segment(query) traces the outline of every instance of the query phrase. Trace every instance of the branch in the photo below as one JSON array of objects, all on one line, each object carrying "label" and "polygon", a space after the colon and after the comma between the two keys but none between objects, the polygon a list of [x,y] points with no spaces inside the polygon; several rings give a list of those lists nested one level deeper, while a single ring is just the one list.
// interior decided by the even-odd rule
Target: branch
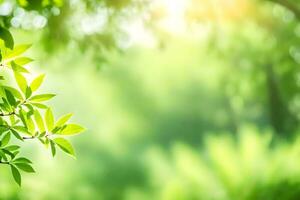
[{"label": "branch", "polygon": [[29,137],[22,137],[23,140],[35,139],[35,136],[31,136]]},{"label": "branch", "polygon": [[13,112],[7,113],[0,113],[0,116],[8,116],[15,115],[16,114],[14,110]]}]

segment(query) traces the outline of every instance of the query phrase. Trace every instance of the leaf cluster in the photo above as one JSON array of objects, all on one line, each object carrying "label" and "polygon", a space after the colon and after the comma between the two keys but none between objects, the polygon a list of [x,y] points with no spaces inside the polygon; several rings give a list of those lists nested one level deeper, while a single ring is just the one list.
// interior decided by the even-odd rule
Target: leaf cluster
[{"label": "leaf cluster", "polygon": [[[31,173],[35,172],[32,166],[32,162],[27,158],[19,156],[22,149],[18,142],[22,142],[35,139],[51,151],[52,155],[56,155],[57,148],[74,157],[75,152],[70,142],[65,137],[78,134],[85,129],[79,125],[68,122],[72,116],[71,112],[56,119],[55,118],[51,108],[45,103],[56,95],[54,94],[37,92],[46,77],[43,73],[34,77],[28,68],[28,64],[34,60],[23,55],[31,46],[27,44],[18,45],[14,45],[13,38],[8,30],[0,28],[0,69],[4,70],[8,69],[15,82],[17,87],[3,84],[0,85],[0,164],[9,165],[14,179],[21,186],[21,176],[20,171]],[[3,80],[8,77],[0,76],[0,79]],[[33,81],[29,81],[31,77]]]}]

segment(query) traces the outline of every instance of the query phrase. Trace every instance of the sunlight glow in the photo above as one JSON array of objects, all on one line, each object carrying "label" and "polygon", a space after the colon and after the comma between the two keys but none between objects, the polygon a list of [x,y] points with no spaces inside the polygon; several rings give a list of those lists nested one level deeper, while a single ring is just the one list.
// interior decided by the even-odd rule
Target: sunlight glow
[{"label": "sunlight glow", "polygon": [[166,14],[165,18],[160,21],[160,26],[163,27],[171,32],[176,33],[180,33],[184,30],[186,29],[186,25],[185,16],[188,3],[188,1],[184,0],[171,0],[173,1],[167,0],[161,0],[160,2],[163,6],[165,9]]}]

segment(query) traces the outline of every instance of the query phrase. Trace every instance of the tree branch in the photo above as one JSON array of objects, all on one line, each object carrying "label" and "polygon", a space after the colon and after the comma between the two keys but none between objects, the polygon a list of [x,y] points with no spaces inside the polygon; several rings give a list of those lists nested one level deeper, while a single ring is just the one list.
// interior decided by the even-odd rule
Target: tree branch
[{"label": "tree branch", "polygon": [[13,112],[7,113],[0,113],[0,116],[10,116],[16,114],[14,110]]},{"label": "tree branch", "polygon": [[31,137],[22,137],[23,140],[35,139],[35,137],[33,136],[29,136]]}]

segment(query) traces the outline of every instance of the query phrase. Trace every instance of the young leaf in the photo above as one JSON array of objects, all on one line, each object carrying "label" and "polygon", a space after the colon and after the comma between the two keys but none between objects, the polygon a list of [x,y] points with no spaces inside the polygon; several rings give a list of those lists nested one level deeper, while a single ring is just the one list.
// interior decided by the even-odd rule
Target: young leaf
[{"label": "young leaf", "polygon": [[20,65],[19,65],[12,61],[11,64],[12,68],[14,72],[25,73],[29,73],[29,71],[25,68]]},{"label": "young leaf", "polygon": [[27,124],[28,130],[32,136],[33,134],[34,136],[35,130],[35,126],[33,121],[31,117],[28,117],[27,120]]},{"label": "young leaf", "polygon": [[32,46],[31,44],[21,44],[23,45],[18,45],[10,52],[5,56],[5,60],[13,58],[19,56]]},{"label": "young leaf", "polygon": [[23,65],[25,65],[33,61],[33,59],[26,57],[18,57],[20,58],[16,58],[14,61],[15,63],[22,66]]},{"label": "young leaf", "polygon": [[45,74],[42,74],[40,75],[34,79],[30,85],[30,87],[33,93],[35,91],[39,88],[43,81],[45,77]]},{"label": "young leaf", "polygon": [[45,130],[44,122],[40,113],[38,110],[34,110],[34,117],[37,125],[40,131],[40,132],[44,132]]},{"label": "young leaf", "polygon": [[14,73],[16,81],[19,87],[23,93],[24,94],[26,93],[27,83],[27,82],[24,76],[17,72]]},{"label": "young leaf", "polygon": [[63,116],[58,119],[55,125],[55,127],[59,127],[65,125],[65,123],[67,123],[70,118],[71,118],[73,114],[72,113],[68,113],[70,114],[67,114]]},{"label": "young leaf", "polygon": [[31,102],[31,105],[36,106],[34,107],[42,109],[46,109],[49,107],[47,105],[40,103],[35,103]]},{"label": "young leaf", "polygon": [[37,102],[41,102],[46,101],[54,97],[56,95],[54,94],[39,94],[41,95],[36,95],[31,97],[29,100],[32,101]]},{"label": "young leaf", "polygon": [[75,156],[75,153],[73,148],[70,142],[69,143],[66,139],[62,138],[55,138],[54,140],[53,138],[54,143],[55,143],[65,152],[73,156]]},{"label": "young leaf", "polygon": [[21,176],[19,171],[15,166],[11,165],[10,164],[12,174],[15,181],[20,187],[21,185]]},{"label": "young leaf", "polygon": [[54,116],[52,111],[51,108],[48,108],[45,113],[45,118],[46,124],[48,131],[51,131],[53,129],[54,123]]},{"label": "young leaf", "polygon": [[65,125],[67,126],[61,130],[63,131],[61,131],[57,134],[66,135],[74,135],[78,134],[83,131],[84,131],[84,128],[79,125],[75,124],[67,124],[69,125]]}]

